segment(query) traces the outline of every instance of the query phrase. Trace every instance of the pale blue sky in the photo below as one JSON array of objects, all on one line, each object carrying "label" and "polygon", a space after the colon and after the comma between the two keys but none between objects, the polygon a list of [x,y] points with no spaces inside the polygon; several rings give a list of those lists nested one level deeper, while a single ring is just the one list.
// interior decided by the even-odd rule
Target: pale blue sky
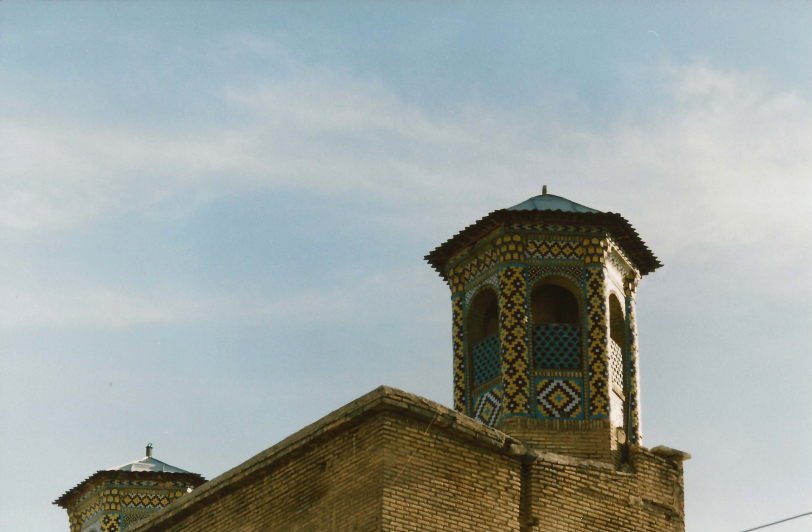
[{"label": "pale blue sky", "polygon": [[[688,531],[736,531],[812,509],[812,274],[812,7],[807,3],[511,3],[495,5],[479,3],[176,3],[1,3],[0,8],[0,471],[0,530],[67,531],[65,512],[49,503],[94,471],[139,458],[147,441],[156,443],[156,457],[211,478],[379,384],[390,384],[449,405],[451,393],[448,289],[421,259],[430,249],[490,210],[519,203],[548,184],[553,192],[598,209],[624,213],[666,265],[643,280],[639,299],[644,443],[682,448],[695,456],[685,467]],[[775,530],[806,531],[809,518]]]}]

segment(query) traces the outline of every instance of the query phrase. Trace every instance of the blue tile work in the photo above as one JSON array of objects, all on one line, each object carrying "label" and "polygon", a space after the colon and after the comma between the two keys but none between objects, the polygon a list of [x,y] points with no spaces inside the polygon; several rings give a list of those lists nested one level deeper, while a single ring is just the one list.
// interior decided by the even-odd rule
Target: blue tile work
[{"label": "blue tile work", "polygon": [[628,343],[629,358],[627,366],[627,380],[629,387],[629,410],[630,420],[628,433],[629,441],[634,444],[640,444],[642,440],[639,388],[638,343],[638,335],[636,321],[636,314],[635,297],[638,280],[635,276],[626,279],[625,286],[626,317],[628,325]]},{"label": "blue tile work", "polygon": [[473,346],[472,351],[472,361],[474,377],[474,387],[479,386],[488,382],[500,376],[501,370],[500,364],[499,341],[498,334],[494,333]]},{"label": "blue tile work", "polygon": [[497,385],[492,388],[484,392],[477,397],[473,417],[484,424],[493,427],[499,420],[503,410],[503,390],[501,385]]},{"label": "blue tile work", "polygon": [[543,418],[566,419],[583,419],[584,415],[583,408],[583,379],[577,378],[556,378],[542,377],[536,379],[537,416]]},{"label": "blue tile work", "polygon": [[552,369],[575,370],[581,369],[581,341],[580,326],[573,324],[535,324],[533,328],[533,357],[535,369]]}]

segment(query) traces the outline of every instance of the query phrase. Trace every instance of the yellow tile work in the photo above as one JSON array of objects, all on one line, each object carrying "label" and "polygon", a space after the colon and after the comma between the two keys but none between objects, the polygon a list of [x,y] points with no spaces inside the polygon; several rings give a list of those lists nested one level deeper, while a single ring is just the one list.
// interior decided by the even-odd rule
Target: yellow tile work
[{"label": "yellow tile work", "polygon": [[[529,379],[529,354],[527,334],[526,283],[523,266],[509,266],[500,271],[499,282],[500,289],[499,300],[499,329],[502,365],[504,408],[504,413],[528,413],[530,392]],[[514,253],[515,250],[508,249],[505,253]]]},{"label": "yellow tile work", "polygon": [[466,409],[465,378],[465,355],[463,337],[463,301],[462,297],[455,297],[452,302],[453,367],[453,387],[454,407],[457,411],[465,413]]},{"label": "yellow tile work", "polygon": [[603,268],[594,266],[588,269],[587,280],[588,308],[587,312],[588,324],[588,377],[589,399],[589,415],[593,420],[607,417],[609,413],[608,404],[608,367],[607,363],[608,345],[605,287],[605,272]]}]

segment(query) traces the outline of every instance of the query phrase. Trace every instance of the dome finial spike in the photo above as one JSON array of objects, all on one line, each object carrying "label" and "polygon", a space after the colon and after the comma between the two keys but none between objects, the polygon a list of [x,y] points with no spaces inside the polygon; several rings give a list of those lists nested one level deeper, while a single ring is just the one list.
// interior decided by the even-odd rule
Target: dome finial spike
[{"label": "dome finial spike", "polygon": [[147,457],[151,457],[152,455],[153,445],[151,442],[147,444],[146,449],[146,455]]},{"label": "dome finial spike", "polygon": [[542,194],[542,195],[546,195],[548,194],[547,189],[547,185],[543,185]]}]

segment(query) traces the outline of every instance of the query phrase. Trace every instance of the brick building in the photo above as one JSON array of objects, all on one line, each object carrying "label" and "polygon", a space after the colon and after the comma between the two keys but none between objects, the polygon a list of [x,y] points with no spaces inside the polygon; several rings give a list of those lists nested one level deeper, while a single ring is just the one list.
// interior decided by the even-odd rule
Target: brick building
[{"label": "brick building", "polygon": [[[425,257],[451,288],[454,410],[393,388],[379,387],[218,477],[165,504],[156,505],[152,514],[136,522],[127,519],[128,505],[120,498],[95,507],[91,502],[105,492],[90,492],[84,482],[56,501],[69,511],[72,532],[94,530],[105,531],[358,531],[680,531],[684,530],[682,463],[689,455],[663,446],[648,449],[642,446],[635,295],[639,279],[661,265],[629,223],[621,215],[592,209],[546,192],[510,208],[494,211],[440,245]],[[84,514],[78,511],[76,500],[83,501]]]}]

